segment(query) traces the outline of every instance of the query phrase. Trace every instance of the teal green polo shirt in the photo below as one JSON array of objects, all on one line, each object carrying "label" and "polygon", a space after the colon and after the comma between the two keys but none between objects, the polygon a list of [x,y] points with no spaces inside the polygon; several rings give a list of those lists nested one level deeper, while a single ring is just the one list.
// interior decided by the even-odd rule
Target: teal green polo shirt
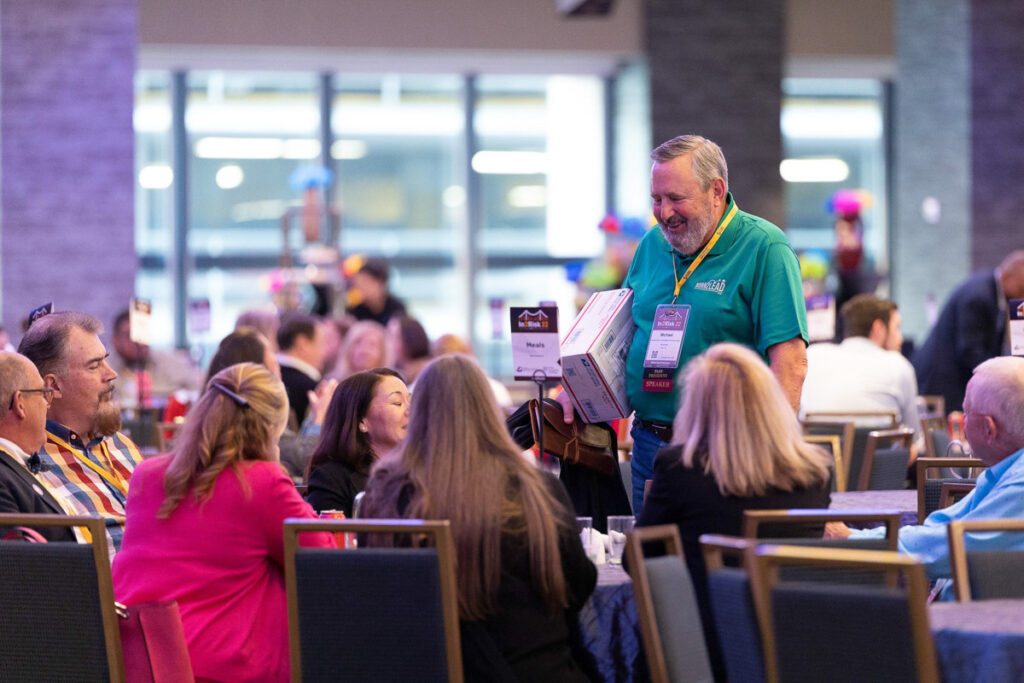
[{"label": "teal green polo shirt", "polygon": [[[768,362],[767,348],[799,336],[808,341],[806,317],[798,260],[783,232],[770,222],[742,211],[738,211],[719,239],[683,286],[676,303],[691,306],[678,369],[717,342],[735,342],[754,349]],[[680,381],[678,377],[673,392],[649,392],[642,389],[643,364],[657,305],[672,303],[675,281],[672,260],[676,260],[676,271],[681,278],[696,256],[684,256],[669,245],[658,226],[646,232],[636,251],[623,286],[633,289],[632,317],[637,326],[627,359],[626,385],[629,404],[638,417],[650,421],[672,424],[679,403]],[[723,218],[727,216],[735,201],[729,192]]]}]

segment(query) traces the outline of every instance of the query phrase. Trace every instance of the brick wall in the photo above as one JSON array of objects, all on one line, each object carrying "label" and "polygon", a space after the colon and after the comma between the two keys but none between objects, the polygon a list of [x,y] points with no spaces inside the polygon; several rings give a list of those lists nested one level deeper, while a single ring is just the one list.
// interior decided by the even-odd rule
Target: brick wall
[{"label": "brick wall", "polygon": [[77,309],[97,315],[108,328],[116,312],[124,308],[133,292],[136,263],[133,234],[134,171],[133,90],[137,42],[137,0],[1,0],[0,9],[0,259],[3,324],[19,339],[21,318],[34,306],[52,299],[59,309]]}]

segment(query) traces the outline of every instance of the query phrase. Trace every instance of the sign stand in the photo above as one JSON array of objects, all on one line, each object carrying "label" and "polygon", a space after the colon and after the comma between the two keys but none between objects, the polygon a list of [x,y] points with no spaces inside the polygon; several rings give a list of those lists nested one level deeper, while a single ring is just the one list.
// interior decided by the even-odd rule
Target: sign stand
[{"label": "sign stand", "polygon": [[538,444],[539,457],[543,460],[545,454],[544,447],[544,385],[548,378],[545,372],[540,369],[536,369],[533,374],[533,380],[536,384],[538,393],[539,419],[537,440]]},{"label": "sign stand", "polygon": [[561,378],[560,351],[557,322],[558,310],[556,306],[542,305],[534,308],[518,307],[510,307],[510,313],[514,374],[516,380],[524,381],[532,381],[537,385],[538,397],[538,408],[537,441],[539,449],[539,455],[542,459],[545,453],[543,436],[544,426],[543,404],[545,384],[550,380],[557,380]]}]

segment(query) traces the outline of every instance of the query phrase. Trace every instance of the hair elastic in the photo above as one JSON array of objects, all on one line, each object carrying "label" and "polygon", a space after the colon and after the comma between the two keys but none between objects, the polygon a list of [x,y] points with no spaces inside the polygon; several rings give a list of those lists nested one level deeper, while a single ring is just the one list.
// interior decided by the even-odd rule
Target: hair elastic
[{"label": "hair elastic", "polygon": [[211,386],[217,389],[235,401],[239,406],[248,407],[249,404],[247,400],[223,385],[218,383],[212,383]]}]

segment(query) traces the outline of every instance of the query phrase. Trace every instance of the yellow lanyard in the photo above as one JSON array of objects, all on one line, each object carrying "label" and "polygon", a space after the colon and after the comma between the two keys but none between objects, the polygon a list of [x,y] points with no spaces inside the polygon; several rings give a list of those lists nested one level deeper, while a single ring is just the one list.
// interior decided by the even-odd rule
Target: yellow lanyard
[{"label": "yellow lanyard", "polygon": [[674,304],[684,283],[688,280],[691,275],[713,247],[738,211],[738,206],[734,201],[732,207],[726,216],[716,229],[713,235],[685,272],[682,278],[678,278],[676,268],[675,253],[672,254],[673,275],[676,282],[672,304]]},{"label": "yellow lanyard", "polygon": [[90,459],[83,453],[79,453],[75,448],[55,435],[51,433],[47,435],[59,445],[63,446],[73,453],[77,459],[101,476],[105,480],[109,483],[123,495],[126,495],[127,487],[122,477],[119,476],[113,466],[113,460],[106,448],[105,442],[101,441],[98,445],[100,449],[104,451],[107,461],[111,471],[109,473]]}]

